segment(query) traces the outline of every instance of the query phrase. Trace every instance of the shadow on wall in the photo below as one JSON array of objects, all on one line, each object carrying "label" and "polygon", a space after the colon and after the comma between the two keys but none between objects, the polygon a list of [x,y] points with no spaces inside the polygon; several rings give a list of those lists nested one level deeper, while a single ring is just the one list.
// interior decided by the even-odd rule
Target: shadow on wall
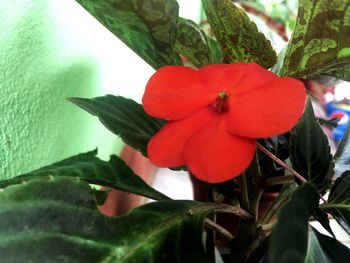
[{"label": "shadow on wall", "polygon": [[[114,151],[118,151],[117,146],[121,147],[121,143],[92,117],[67,101],[67,97],[74,96],[91,97],[101,95],[100,88],[98,64],[88,51],[84,51],[84,46],[80,49],[67,51],[68,46],[59,46],[60,40],[56,33],[52,21],[56,15],[48,13],[50,1],[46,0],[36,1],[15,0],[7,2],[0,12],[0,19],[5,22],[0,24],[1,37],[0,44],[0,177],[9,178],[16,175],[62,159],[74,154],[94,149],[98,146],[105,151],[101,157],[105,157]],[[65,32],[61,27],[59,32]],[[116,140],[116,145],[110,142]],[[64,53],[64,58],[59,56]]]}]

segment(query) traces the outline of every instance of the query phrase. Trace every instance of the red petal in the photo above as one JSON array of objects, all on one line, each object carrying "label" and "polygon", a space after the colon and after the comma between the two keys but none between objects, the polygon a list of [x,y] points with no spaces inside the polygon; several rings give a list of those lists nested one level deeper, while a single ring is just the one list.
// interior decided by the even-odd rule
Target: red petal
[{"label": "red petal", "polygon": [[277,78],[275,74],[259,66],[258,64],[254,63],[247,64],[247,63],[240,62],[233,64],[215,64],[209,65],[202,67],[199,71],[210,85],[215,92],[225,91],[240,92],[244,92],[261,85],[263,85]]},{"label": "red petal", "polygon": [[244,69],[245,63],[238,63],[234,64],[213,64],[205,66],[199,69],[199,71],[205,79],[206,81],[213,91],[217,92],[230,90],[229,89],[235,87],[239,81],[244,73]]},{"label": "red petal", "polygon": [[156,117],[173,120],[181,119],[189,116],[215,101],[216,93],[211,92],[205,80],[198,71],[187,67],[179,66],[167,66],[158,70],[150,79],[147,85],[142,101],[145,111],[149,114]]},{"label": "red petal", "polygon": [[305,107],[306,95],[305,89],[303,83],[293,78],[284,77],[278,78],[264,85],[246,92],[233,95],[229,98],[229,131],[233,134],[245,137],[256,138],[265,138],[275,136],[291,129],[301,117]]},{"label": "red petal", "polygon": [[184,145],[190,137],[194,135],[211,121],[213,120],[216,115],[214,112],[209,109],[206,109],[188,118],[182,120],[176,121],[170,121],[152,138],[148,144],[148,156],[151,161],[158,166],[163,167],[174,167],[184,165],[185,163],[183,156],[183,151]]},{"label": "red petal", "polygon": [[195,136],[189,139],[186,144],[184,150],[185,161],[190,171],[200,180],[212,183],[218,183],[226,181],[237,176],[247,168],[252,160],[256,147],[254,140],[242,138],[232,135],[227,132],[227,114],[218,116],[216,116],[216,119],[209,124]]}]

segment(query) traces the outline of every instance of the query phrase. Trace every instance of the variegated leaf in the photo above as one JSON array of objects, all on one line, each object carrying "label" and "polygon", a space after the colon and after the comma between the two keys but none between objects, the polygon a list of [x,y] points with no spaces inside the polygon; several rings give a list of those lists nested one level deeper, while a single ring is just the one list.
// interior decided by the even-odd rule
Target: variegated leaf
[{"label": "variegated leaf", "polygon": [[266,39],[264,35],[259,31],[256,25],[252,22],[244,11],[229,0],[202,0],[203,7],[211,27],[222,48],[226,62],[256,62],[266,68],[272,67],[277,61],[277,56],[271,45],[270,41]]},{"label": "variegated leaf", "polygon": [[297,77],[305,77],[322,73],[344,79],[348,78],[349,69],[344,72],[337,70],[350,64],[350,1],[346,0],[300,0],[296,26],[286,54],[283,67],[281,71],[281,75],[287,75]]},{"label": "variegated leaf", "polygon": [[176,30],[178,15],[178,5],[176,0],[151,0],[147,1],[139,0],[77,0],[81,5],[107,28],[154,68],[159,68],[166,65],[177,64],[177,59],[174,50],[176,35]]}]

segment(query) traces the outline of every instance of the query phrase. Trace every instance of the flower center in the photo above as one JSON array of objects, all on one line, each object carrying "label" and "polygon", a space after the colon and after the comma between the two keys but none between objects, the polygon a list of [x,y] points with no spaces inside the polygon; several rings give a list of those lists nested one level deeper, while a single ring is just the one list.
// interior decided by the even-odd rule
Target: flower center
[{"label": "flower center", "polygon": [[215,111],[219,114],[221,114],[228,111],[228,100],[227,102],[228,94],[224,91],[220,91],[222,92],[219,92],[217,97],[215,101],[212,105]]}]

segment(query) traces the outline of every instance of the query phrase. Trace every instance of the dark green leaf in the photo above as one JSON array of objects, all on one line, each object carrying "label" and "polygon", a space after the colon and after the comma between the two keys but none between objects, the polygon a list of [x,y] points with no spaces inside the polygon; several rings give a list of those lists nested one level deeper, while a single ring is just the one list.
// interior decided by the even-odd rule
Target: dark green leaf
[{"label": "dark green leaf", "polygon": [[[238,197],[237,196],[237,192],[235,191],[239,186],[235,180],[229,180],[222,183],[212,184],[208,184],[208,188],[212,190],[213,194],[220,198],[221,197],[226,199],[230,204],[235,205],[233,206],[239,205]],[[216,199],[214,198],[214,200],[218,200]]]},{"label": "dark green leaf", "polygon": [[118,96],[106,95],[107,96],[89,99],[81,98],[70,98],[69,100],[81,108],[98,117],[101,122],[112,132],[120,137],[125,143],[138,150],[140,150],[143,155],[147,155],[147,143],[161,128],[164,125],[165,121],[154,118],[145,113],[141,105],[132,100]]},{"label": "dark green leaf", "polygon": [[89,182],[87,183],[111,187],[117,189],[128,192],[133,193],[157,200],[165,200],[170,198],[152,188],[138,176],[126,165],[124,161],[114,155],[111,156],[109,162],[103,161],[96,157],[97,150],[77,155],[61,161],[25,174],[4,181],[0,181],[0,188],[3,188],[9,185],[17,184],[34,179],[52,177],[71,177],[80,179]]},{"label": "dark green leaf", "polygon": [[333,173],[332,170],[334,165],[332,161],[332,156],[330,152],[330,147],[327,138],[315,117],[310,100],[308,100],[304,115],[292,132],[290,147],[290,155],[293,168],[299,173],[308,181],[316,186],[318,190],[323,190],[330,184]]},{"label": "dark green leaf", "polygon": [[[349,35],[350,29],[350,2],[347,0],[300,0],[297,21],[290,44],[289,44],[281,74],[300,78],[302,77],[329,72],[328,75],[341,77],[343,70],[339,70],[350,63],[350,39]],[[341,78],[345,79],[349,76],[346,74]]]},{"label": "dark green leaf", "polygon": [[240,184],[242,195],[246,195],[246,198],[242,198],[248,202],[247,204],[242,200],[241,204],[243,209],[244,209],[256,217],[258,213],[258,206],[259,200],[263,191],[262,187],[259,183],[263,176],[261,169],[261,165],[259,161],[259,155],[257,151],[253,160],[249,166],[241,176],[240,180]]},{"label": "dark green leaf", "polygon": [[139,0],[77,0],[81,5],[114,34],[119,38],[135,52],[154,68],[156,69],[166,65],[176,64],[176,56],[174,50],[176,35],[176,28],[178,16],[178,5],[176,0],[151,0],[147,1]]},{"label": "dark green leaf", "polygon": [[92,189],[94,197],[95,197],[96,204],[99,205],[103,205],[107,199],[108,198],[109,190],[102,190]]},{"label": "dark green leaf", "polygon": [[275,215],[279,210],[290,198],[290,197],[295,190],[298,189],[298,185],[295,183],[291,183],[287,184],[284,184],[280,190],[277,197],[274,199],[270,206],[267,210],[262,218],[261,218],[259,223],[262,225],[271,223],[270,221],[272,220]]},{"label": "dark green leaf", "polygon": [[327,213],[319,208],[315,211],[314,215],[315,219],[321,224],[323,228],[327,230],[334,238],[335,236],[330,226],[330,222],[328,217],[328,213]]},{"label": "dark green leaf", "polygon": [[274,263],[304,263],[307,252],[308,244],[308,221],[310,217],[318,207],[319,197],[315,187],[308,183],[306,183],[299,187],[293,194],[290,201],[287,202],[281,209],[278,216],[278,220],[272,231],[269,252],[269,262]]},{"label": "dark green leaf", "polygon": [[198,68],[211,63],[211,58],[210,49],[207,41],[207,37],[197,24],[190,20],[185,19],[180,17],[178,21],[177,37],[176,39],[175,50],[189,59],[191,63]]},{"label": "dark green leaf", "polygon": [[20,185],[10,186],[3,190],[0,194],[0,246],[1,262],[5,263],[20,262],[99,262],[113,253],[113,245],[116,234],[114,219],[102,216],[97,209],[93,194],[88,184],[80,181],[63,178],[51,178],[33,180]]},{"label": "dark green leaf", "polygon": [[346,171],[350,170],[350,125],[348,125],[348,126],[334,156],[335,164],[335,174],[336,176],[340,176],[342,174]]},{"label": "dark green leaf", "polygon": [[334,117],[336,118],[328,119],[328,120],[321,118],[317,118],[320,125],[323,126],[323,125],[331,128],[337,128],[338,124],[338,123],[340,120],[340,118]]},{"label": "dark green leaf", "polygon": [[[259,201],[263,191],[259,184],[259,180],[260,180],[262,176],[260,168],[261,168],[258,158],[258,153],[256,153],[254,159],[250,165],[246,170],[240,177],[239,184],[240,182],[241,198],[241,207],[245,210],[249,212],[255,219],[258,217],[258,213]],[[253,220],[248,222],[240,220],[238,232],[236,236],[231,245],[232,249],[231,253],[232,255],[233,262],[243,262],[249,252],[249,249],[254,241],[254,239],[257,235],[256,231],[257,227],[256,220]]]},{"label": "dark green leaf", "polygon": [[222,48],[226,62],[256,62],[266,68],[272,67],[277,61],[277,56],[270,43],[260,31],[259,33],[257,26],[252,22],[244,11],[236,6],[231,0],[202,0],[203,7],[211,27]]},{"label": "dark green leaf", "polygon": [[328,203],[322,205],[320,207],[332,215],[350,236],[350,171],[346,171],[343,175],[336,180],[330,191],[330,194],[328,199]]},{"label": "dark green leaf", "polygon": [[310,228],[309,236],[309,240],[308,253],[305,262],[310,263],[343,263],[348,261],[350,257],[350,250],[344,245],[335,239],[324,235],[320,233],[314,228]]},{"label": "dark green leaf", "polygon": [[202,244],[202,231],[204,218],[210,213],[223,209],[223,205],[196,202],[192,201],[163,201],[151,203],[137,208],[124,216],[112,218],[101,215],[97,209],[93,194],[88,184],[70,179],[57,177],[52,179],[31,180],[27,183],[8,187],[0,193],[0,254],[2,263],[25,262],[94,262],[157,263],[170,262],[179,263],[208,262]]},{"label": "dark green leaf", "polygon": [[266,257],[270,240],[271,235],[269,235],[263,239],[260,243],[258,247],[257,246],[251,254],[250,254],[248,258],[245,262],[248,263],[255,263],[260,262],[258,263],[268,262],[263,260],[267,258]]}]

